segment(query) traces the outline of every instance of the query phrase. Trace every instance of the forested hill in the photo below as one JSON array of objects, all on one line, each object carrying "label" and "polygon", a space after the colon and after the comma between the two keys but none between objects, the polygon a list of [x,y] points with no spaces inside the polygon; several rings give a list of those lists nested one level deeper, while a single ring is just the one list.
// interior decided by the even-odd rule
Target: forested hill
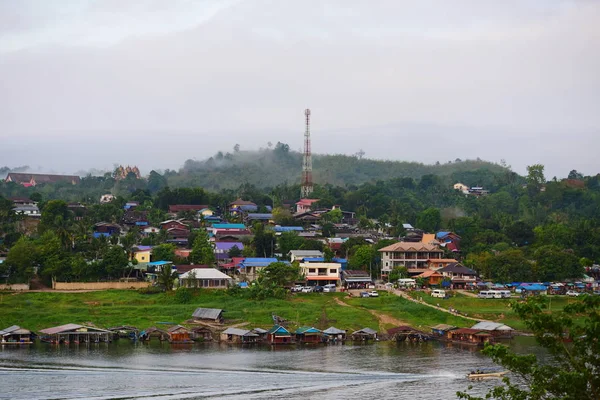
[{"label": "forested hill", "polygon": [[[231,153],[217,153],[214,157],[201,161],[187,160],[179,172],[167,174],[170,187],[199,186],[211,190],[234,189],[245,183],[261,188],[272,187],[284,183],[294,184],[300,181],[303,154],[289,150],[289,146],[279,143],[272,149],[264,149],[257,151],[235,151]],[[461,181],[468,185],[479,185],[489,187],[494,179],[494,175],[506,173],[507,169],[497,164],[479,160],[457,160],[434,165],[428,165],[416,162],[374,160],[345,155],[313,155],[313,179],[315,183],[345,186],[349,184],[356,185],[363,183],[402,177],[408,177],[416,179],[428,174],[447,176],[452,180]]]}]

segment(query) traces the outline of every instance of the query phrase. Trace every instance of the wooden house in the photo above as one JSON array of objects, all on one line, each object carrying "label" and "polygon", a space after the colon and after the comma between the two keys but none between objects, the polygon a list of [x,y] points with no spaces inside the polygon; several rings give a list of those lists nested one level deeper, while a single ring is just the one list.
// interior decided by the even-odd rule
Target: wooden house
[{"label": "wooden house", "polygon": [[377,338],[377,331],[374,330],[370,328],[363,328],[363,329],[353,332],[351,336],[352,340],[357,341],[361,341],[376,340]]},{"label": "wooden house", "polygon": [[17,325],[13,325],[0,331],[0,344],[4,345],[7,344],[32,344],[34,335],[32,332]]},{"label": "wooden house", "polygon": [[271,344],[292,344],[292,336],[290,332],[284,327],[280,325],[274,325],[267,333],[267,341]]},{"label": "wooden house", "polygon": [[207,327],[196,327],[191,329],[191,338],[196,341],[204,342],[213,340],[213,332]]},{"label": "wooden house", "polygon": [[495,338],[511,338],[514,331],[514,329],[504,324],[493,322],[483,321],[478,323],[471,327],[471,329],[476,329],[482,331],[488,332],[490,334]]},{"label": "wooden house", "polygon": [[403,325],[397,327],[391,328],[386,331],[390,339],[399,342],[408,341],[415,342],[419,342],[431,340],[431,336],[410,326]]},{"label": "wooden house", "polygon": [[155,327],[150,327],[144,331],[140,332],[139,340],[142,341],[149,341],[153,338],[155,338],[159,340],[160,341],[164,341],[169,340],[169,335],[167,331],[162,330]]},{"label": "wooden house", "polygon": [[194,343],[191,337],[191,331],[185,327],[180,325],[176,325],[168,329],[169,342],[179,344]]},{"label": "wooden house", "polygon": [[203,308],[197,308],[192,315],[192,316],[195,321],[200,321],[202,322],[206,321],[210,321],[219,323],[223,323],[223,309]]},{"label": "wooden house", "polygon": [[295,332],[295,339],[297,343],[320,343],[322,339],[322,331],[313,327],[299,327]]},{"label": "wooden house", "polygon": [[451,330],[446,333],[446,339],[453,342],[476,345],[483,345],[492,341],[492,336],[490,333],[477,329],[463,328]]},{"label": "wooden house", "polygon": [[57,344],[82,343],[105,342],[111,342],[113,335],[111,331],[94,327],[78,325],[79,324],[68,324],[45,329],[39,331],[42,336],[42,341]]},{"label": "wooden house", "polygon": [[442,338],[446,337],[448,332],[452,330],[457,329],[457,327],[451,325],[445,324],[439,324],[437,325],[432,327],[432,335],[435,337]]},{"label": "wooden house", "polygon": [[260,328],[255,328],[251,331],[259,336],[258,340],[261,341],[265,341],[267,337],[268,330],[267,330]]},{"label": "wooden house", "polygon": [[259,340],[259,335],[249,330],[240,329],[236,328],[228,328],[220,334],[220,338],[221,342],[246,344],[251,343],[257,343]]},{"label": "wooden house", "polygon": [[327,342],[344,342],[346,339],[347,332],[344,330],[339,329],[332,326],[327,329],[323,331],[324,337]]}]

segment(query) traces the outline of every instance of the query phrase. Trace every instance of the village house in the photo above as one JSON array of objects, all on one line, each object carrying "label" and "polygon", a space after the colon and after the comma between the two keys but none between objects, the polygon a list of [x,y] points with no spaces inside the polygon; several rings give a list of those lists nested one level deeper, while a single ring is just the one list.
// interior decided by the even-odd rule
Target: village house
[{"label": "village house", "polygon": [[300,263],[301,274],[305,277],[308,285],[319,285],[334,284],[339,287],[341,265],[337,263]]},{"label": "village house", "polygon": [[112,236],[116,236],[120,235],[121,229],[120,225],[104,222],[98,222],[93,227],[93,237],[98,238],[102,236],[107,237]]},{"label": "village house", "polygon": [[476,271],[466,267],[459,263],[451,263],[445,267],[436,271],[442,274],[444,278],[449,278],[453,289],[460,289],[465,287],[470,284],[475,284],[477,279],[477,275]]},{"label": "village house", "polygon": [[469,187],[466,185],[462,183],[459,182],[453,185],[454,190],[460,191],[461,192],[466,195],[469,194]]},{"label": "village house", "polygon": [[[179,213],[184,212],[191,212],[198,215],[200,211],[205,210],[211,211],[210,210],[208,205],[192,205],[186,204],[184,205],[180,204],[175,205],[168,205],[168,214],[172,216],[172,217],[176,217]],[[206,212],[206,215],[212,215],[212,212]]]},{"label": "village house", "polygon": [[351,337],[353,341],[361,341],[376,340],[377,338],[377,331],[367,327],[359,330],[352,333]]},{"label": "village house", "polygon": [[68,324],[45,329],[39,331],[43,341],[58,344],[103,342],[111,342],[113,333],[111,331],[94,327],[86,326],[75,324]]},{"label": "village house", "polygon": [[28,198],[18,197],[14,197],[10,199],[13,203],[13,211],[17,214],[24,215],[22,216],[37,218],[41,217],[41,213],[38,207],[37,203]]},{"label": "village house", "polygon": [[259,335],[249,330],[240,329],[236,328],[228,328],[220,334],[220,338],[221,342],[246,344],[251,343],[257,343],[259,340]]},{"label": "village house", "polygon": [[203,326],[199,327],[196,327],[192,328],[191,333],[191,338],[196,341],[205,342],[212,341],[213,339],[213,334],[211,330],[207,327],[201,327]]},{"label": "village house", "polygon": [[246,201],[241,199],[238,199],[233,202],[229,204],[230,212],[233,215],[238,215],[244,213],[258,212],[258,206],[254,203],[250,201]]},{"label": "village house", "polygon": [[445,248],[452,252],[456,253],[460,251],[460,245],[461,237],[454,232],[446,231],[441,231],[436,233],[435,237],[439,242],[441,247]]},{"label": "village house", "polygon": [[509,338],[513,335],[514,329],[504,324],[494,322],[482,321],[472,326],[471,329],[474,329],[484,331],[490,333],[493,337],[498,338]]},{"label": "village house", "polygon": [[420,274],[415,276],[414,278],[422,278],[426,280],[428,286],[440,286],[444,278],[444,276],[440,273],[434,270],[429,269]]},{"label": "village house", "polygon": [[180,287],[194,287],[199,288],[222,289],[228,288],[232,282],[232,278],[218,270],[214,268],[195,268],[183,274],[179,278]]},{"label": "village house", "polygon": [[105,194],[100,197],[100,204],[104,204],[112,202],[114,199],[115,201],[115,196],[111,194]]},{"label": "village house", "polygon": [[446,324],[439,324],[432,327],[432,333],[434,337],[442,338],[446,337],[448,332],[457,328],[458,327]]},{"label": "village house", "polygon": [[271,344],[292,344],[292,336],[290,332],[284,327],[280,325],[274,325],[267,333],[267,341]]},{"label": "village house", "polygon": [[160,232],[160,228],[149,226],[145,226],[141,231],[141,233],[145,236],[147,236],[151,234],[157,234]]},{"label": "village house", "polygon": [[69,183],[74,185],[80,183],[80,177],[73,175],[64,175],[42,174],[20,173],[11,173],[6,176],[5,181],[6,183],[13,182],[21,185],[27,187],[34,187],[40,184],[52,184],[62,182]]},{"label": "village house", "polygon": [[274,223],[273,218],[273,214],[271,213],[249,213],[245,215],[244,220],[246,223],[251,225],[256,222],[259,222],[265,224]]},{"label": "village house", "polygon": [[242,276],[242,278],[248,281],[252,281],[258,278],[258,275],[261,270],[266,267],[272,263],[278,262],[278,258],[266,258],[248,257],[243,260],[239,265],[239,271]]},{"label": "village house", "polygon": [[300,199],[296,204],[296,213],[304,213],[312,211],[314,206],[318,203],[319,199]]},{"label": "village house", "polygon": [[290,250],[287,255],[291,258],[290,259],[291,262],[297,261],[301,261],[306,257],[311,257],[309,258],[318,257],[324,257],[324,253],[318,250]]},{"label": "village house", "polygon": [[442,259],[443,251],[437,245],[422,243],[399,242],[383,248],[378,251],[382,254],[382,274],[387,275],[390,271],[396,267],[406,267],[410,275],[417,275],[427,270],[428,259]]},{"label": "village house", "polygon": [[138,263],[146,263],[150,262],[152,249],[152,246],[144,246],[140,245],[135,247],[132,256],[133,259],[137,260]]},{"label": "village house", "polygon": [[29,344],[33,343],[34,334],[30,331],[19,326],[13,325],[0,331],[0,344]]},{"label": "village house", "polygon": [[343,330],[336,328],[332,326],[322,332],[326,341],[331,342],[342,342],[346,340],[346,336],[347,334],[345,330]]},{"label": "village house", "polygon": [[450,330],[446,332],[446,339],[453,342],[457,342],[461,343],[477,345],[484,345],[484,344],[492,341],[492,337],[490,333],[477,329],[462,328]]},{"label": "village house", "polygon": [[128,209],[124,214],[121,220],[122,224],[133,227],[134,226],[139,227],[140,229],[149,225],[148,216],[148,211],[140,211],[133,209]]},{"label": "village house", "polygon": [[218,263],[227,263],[231,262],[231,258],[228,253],[235,247],[240,251],[244,249],[244,246],[242,242],[218,242],[214,243],[214,247],[215,245],[214,252]]},{"label": "village house", "polygon": [[320,343],[322,336],[322,331],[316,328],[312,327],[299,327],[295,332],[295,339],[297,343],[303,343],[307,344],[312,343]]},{"label": "village house", "polygon": [[223,323],[223,309],[203,308],[197,308],[192,315],[194,321],[199,322],[211,321],[212,322]]},{"label": "village house", "polygon": [[182,221],[184,220],[178,220],[170,219],[172,220],[167,220],[160,223],[160,228],[163,230],[167,231],[170,229],[178,229],[185,230],[189,231],[189,226]]},{"label": "village house", "polygon": [[427,267],[428,269],[437,270],[445,267],[450,264],[459,262],[455,259],[428,259],[427,262]]},{"label": "village house", "polygon": [[216,229],[212,232],[214,232],[214,241],[221,242],[242,242],[244,239],[249,240],[254,236],[251,231],[247,229]]},{"label": "village house", "polygon": [[169,342],[175,344],[182,344],[193,343],[191,336],[191,331],[185,327],[180,325],[176,325],[168,329]]},{"label": "village house", "polygon": [[362,288],[366,288],[373,283],[369,272],[360,270],[342,270],[342,283],[345,289],[349,289]]}]

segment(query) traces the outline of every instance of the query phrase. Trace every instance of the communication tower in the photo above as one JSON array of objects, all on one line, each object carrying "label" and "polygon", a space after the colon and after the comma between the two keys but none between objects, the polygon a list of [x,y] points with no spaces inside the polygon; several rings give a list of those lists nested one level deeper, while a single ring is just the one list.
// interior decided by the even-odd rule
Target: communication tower
[{"label": "communication tower", "polygon": [[302,170],[301,193],[301,198],[310,198],[313,191],[312,172],[312,159],[311,150],[310,127],[310,117],[311,113],[310,109],[305,109],[305,124],[304,145],[303,166]]}]

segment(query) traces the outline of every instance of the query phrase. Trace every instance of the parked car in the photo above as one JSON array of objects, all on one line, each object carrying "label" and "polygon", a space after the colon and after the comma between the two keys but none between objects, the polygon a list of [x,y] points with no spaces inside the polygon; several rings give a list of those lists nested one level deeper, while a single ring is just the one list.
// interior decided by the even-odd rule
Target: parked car
[{"label": "parked car", "polygon": [[360,297],[366,298],[370,297],[369,293],[367,292],[360,292]]},{"label": "parked car", "polygon": [[379,295],[377,291],[375,290],[373,290],[369,292],[369,297],[378,297]]},{"label": "parked car", "polygon": [[323,286],[316,285],[318,286],[314,286],[313,291],[314,292],[320,293],[324,291],[324,290]]},{"label": "parked car", "polygon": [[302,285],[296,285],[291,288],[291,292],[296,292],[294,293],[301,292],[303,288],[303,286]]},{"label": "parked car", "polygon": [[444,298],[446,297],[446,292],[443,290],[436,289],[431,292],[431,296],[433,297]]},{"label": "parked car", "polygon": [[311,293],[313,291],[313,287],[309,286],[306,286],[302,288],[301,292],[304,293]]},{"label": "parked car", "polygon": [[336,285],[334,284],[325,284],[323,288],[323,292],[336,292]]},{"label": "parked car", "polygon": [[582,293],[577,292],[573,290],[570,290],[566,292],[566,295],[569,296],[573,297],[577,297]]}]

